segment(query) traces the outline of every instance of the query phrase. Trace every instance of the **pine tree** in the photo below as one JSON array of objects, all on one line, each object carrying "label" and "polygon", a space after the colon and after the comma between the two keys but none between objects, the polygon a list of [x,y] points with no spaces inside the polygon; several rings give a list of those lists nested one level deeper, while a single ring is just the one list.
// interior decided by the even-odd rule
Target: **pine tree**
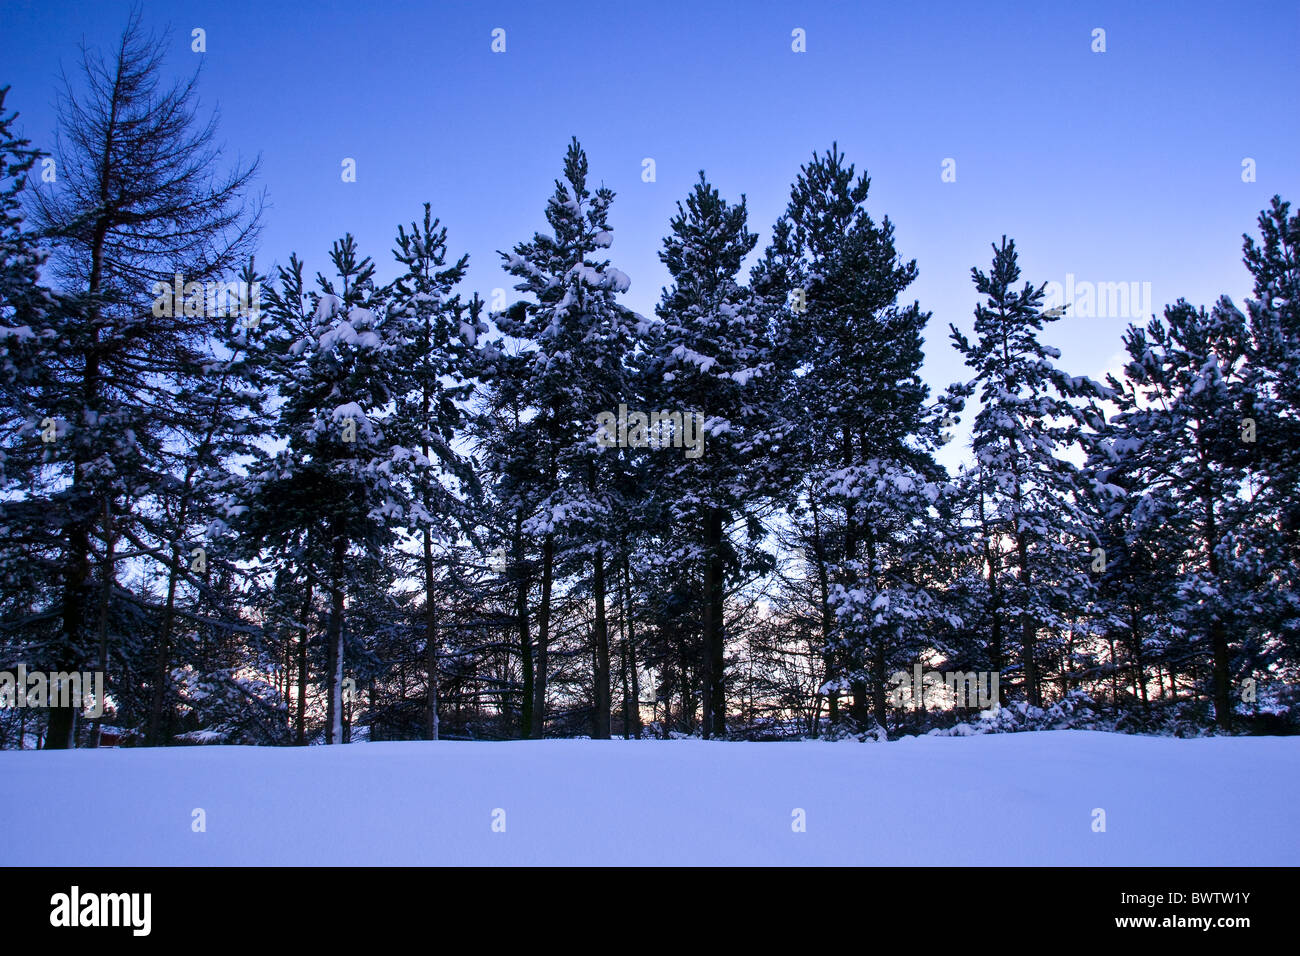
[{"label": "pine tree", "polygon": [[607,214],[615,196],[609,188],[588,189],[588,159],[575,137],[566,152],[564,171],[545,210],[553,234],[540,233],[503,256],[507,271],[520,280],[515,288],[534,297],[516,304],[497,320],[503,331],[530,344],[528,375],[523,384],[527,405],[537,413],[520,427],[524,433],[509,440],[515,448],[539,453],[542,473],[531,510],[538,515],[527,530],[542,537],[542,588],[536,668],[534,721],[544,722],[551,594],[558,546],[591,562],[590,590],[595,609],[592,636],[594,682],[592,733],[597,739],[610,736],[610,665],[606,607],[606,569],[613,542],[607,530],[618,521],[608,458],[603,458],[595,439],[599,413],[615,409],[630,396],[625,358],[632,346],[639,320],[616,300],[631,283],[603,254],[613,241]]},{"label": "pine tree", "polygon": [[1160,504],[1142,509],[1144,522],[1169,520],[1179,534],[1175,608],[1170,609],[1171,622],[1189,636],[1191,652],[1209,660],[1212,676],[1211,694],[1220,728],[1231,729],[1233,708],[1231,684],[1241,662],[1234,660],[1233,637],[1244,634],[1252,612],[1250,556],[1245,546],[1254,514],[1246,486],[1249,458],[1242,445],[1250,393],[1246,366],[1248,338],[1245,316],[1224,298],[1209,313],[1180,300],[1144,328],[1130,327],[1124,338],[1128,356],[1123,382],[1111,377],[1119,413],[1112,422],[1122,432],[1115,451],[1124,468],[1135,475],[1145,499]]},{"label": "pine tree", "polygon": [[1107,396],[1107,390],[1089,379],[1069,376],[1054,367],[1060,353],[1038,339],[1046,324],[1061,316],[1041,309],[1046,285],[1015,287],[1020,275],[1014,243],[1002,237],[988,274],[972,267],[973,284],[986,301],[975,308],[974,342],[952,325],[951,337],[975,376],[968,388],[977,389],[981,407],[974,421],[975,489],[980,517],[979,532],[987,558],[989,607],[997,667],[1006,666],[998,646],[1003,620],[1019,628],[1024,693],[1031,706],[1041,707],[1044,697],[1037,642],[1039,629],[1059,630],[1086,612],[1093,583],[1088,576],[1095,535],[1081,497],[1086,490],[1079,469],[1065,457],[1067,450],[1081,441],[1085,429],[1098,429],[1103,423],[1092,401]]},{"label": "pine tree", "polygon": [[[219,173],[214,122],[202,122],[197,115],[195,79],[164,89],[160,45],[133,16],[114,51],[105,59],[87,51],[82,66],[84,89],[64,88],[59,107],[59,136],[53,151],[59,181],[29,193],[35,226],[50,241],[49,275],[66,306],[51,314],[31,361],[41,368],[41,404],[31,425],[50,419],[58,433],[43,447],[47,468],[30,497],[46,509],[43,534],[53,534],[61,543],[60,635],[47,648],[50,669],[74,670],[107,665],[117,638],[110,627],[124,593],[117,582],[114,543],[149,531],[139,525],[137,509],[153,498],[171,473],[167,445],[194,423],[177,387],[201,374],[208,328],[202,291],[186,298],[185,309],[154,309],[161,290],[171,288],[176,275],[198,284],[226,279],[247,260],[259,217],[244,199],[256,166]],[[73,709],[57,706],[50,711],[49,747],[70,747],[74,728]],[[29,440],[41,441],[34,426]]]},{"label": "pine tree", "polygon": [[698,430],[699,450],[662,450],[649,459],[648,485],[660,502],[658,520],[685,533],[663,537],[676,540],[670,561],[683,573],[700,575],[702,582],[699,604],[703,642],[700,677],[703,694],[703,737],[726,733],[724,597],[728,574],[740,569],[730,525],[739,517],[748,531],[751,563],[759,557],[762,532],[758,511],[781,487],[773,453],[785,438],[776,413],[777,378],[763,314],[736,276],[758,237],[748,230],[746,201],[730,206],[701,174],[684,207],[679,201],[660,255],[674,281],[656,309],[661,323],[651,333],[644,391],[653,408],[678,416],[661,437],[665,442],[680,426]]},{"label": "pine tree", "polygon": [[[490,498],[479,518],[496,540],[508,540],[510,583],[514,590],[512,612],[521,665],[521,696],[520,733],[524,738],[542,737],[542,716],[545,711],[545,671],[549,642],[550,576],[539,582],[536,554],[543,548],[536,535],[525,529],[534,527],[540,505],[535,489],[542,476],[541,456],[514,443],[527,439],[538,440],[542,435],[524,427],[528,412],[522,389],[528,375],[528,355],[504,350],[499,340],[489,343],[484,351],[484,377],[488,380],[471,427]],[[543,593],[536,623],[540,633],[535,655],[532,635],[531,593],[538,582]],[[553,575],[553,562],[547,566]]]},{"label": "pine tree", "polygon": [[394,410],[409,381],[409,371],[398,364],[410,342],[403,322],[385,322],[384,292],[374,286],[372,260],[361,257],[350,234],[334,244],[330,257],[339,282],[318,273],[318,292],[311,295],[312,312],[305,312],[301,263],[294,257],[280,272],[280,289],[270,300],[267,360],[282,397],[276,432],[288,446],[271,460],[258,464],[230,504],[236,529],[251,547],[285,553],[306,535],[306,546],[298,553],[306,573],[325,586],[330,601],[326,632],[327,743],[341,742],[343,735],[342,687],[346,646],[344,611],[350,576],[349,557],[355,547],[358,559],[380,563],[397,530],[423,518],[423,504],[412,500],[405,478],[415,456],[394,438],[401,429]]},{"label": "pine tree", "polygon": [[827,637],[825,690],[830,696],[832,722],[838,718],[838,694],[852,692],[854,722],[886,724],[886,682],[891,666],[915,655],[929,619],[942,615],[933,582],[925,578],[926,551],[936,540],[926,525],[944,476],[929,454],[939,438],[938,415],[919,376],[926,314],[917,303],[900,307],[898,298],[917,276],[915,261],[903,262],[894,248],[892,224],[886,216],[878,226],[864,208],[871,184],[835,147],[802,168],[766,255],[753,274],[754,287],[772,303],[780,303],[777,338],[787,350],[786,418],[799,423],[802,440],[789,457],[791,464],[814,477],[800,511],[818,525],[841,525],[836,540],[813,531],[815,573],[824,583]]},{"label": "pine tree", "polygon": [[425,203],[422,222],[413,223],[409,233],[399,227],[395,259],[405,270],[388,291],[387,334],[397,342],[396,367],[407,370],[407,380],[397,388],[392,435],[399,455],[418,447],[419,457],[412,455],[412,531],[421,538],[420,564],[425,587],[424,656],[428,674],[427,739],[438,740],[437,612],[434,603],[434,541],[472,525],[472,516],[457,493],[461,488],[473,495],[479,494],[478,480],[468,459],[452,445],[467,423],[464,405],[474,387],[468,379],[475,373],[475,347],[479,335],[488,329],[480,320],[481,303],[476,297],[467,307],[452,290],[465,277],[468,255],[448,266],[446,232]]},{"label": "pine tree", "polygon": [[1291,214],[1289,203],[1276,196],[1258,218],[1260,241],[1245,235],[1245,262],[1253,277],[1253,298],[1246,300],[1250,340],[1246,388],[1251,408],[1242,410],[1255,424],[1255,442],[1240,445],[1251,471],[1252,514],[1250,538],[1260,584],[1254,602],[1262,627],[1271,632],[1263,663],[1300,663],[1300,582],[1296,576],[1300,563],[1300,214]]}]

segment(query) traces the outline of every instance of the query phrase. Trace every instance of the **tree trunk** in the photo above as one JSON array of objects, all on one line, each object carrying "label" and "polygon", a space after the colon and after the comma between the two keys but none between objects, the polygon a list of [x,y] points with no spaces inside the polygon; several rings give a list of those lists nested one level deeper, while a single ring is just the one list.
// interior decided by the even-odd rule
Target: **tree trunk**
[{"label": "tree trunk", "polygon": [[434,742],[439,739],[438,700],[439,673],[438,669],[436,603],[434,596],[434,579],[431,531],[426,527],[423,532],[423,554],[425,597],[425,661],[427,676],[427,689],[425,715],[425,738]]},{"label": "tree trunk", "polygon": [[174,612],[179,574],[179,564],[182,560],[182,549],[173,545],[173,564],[169,570],[167,595],[154,663],[149,717],[146,734],[146,742],[151,746],[162,746],[164,742],[164,714],[166,707],[166,691],[169,671],[172,631],[174,624]]},{"label": "tree trunk", "polygon": [[628,670],[627,603],[624,584],[619,584],[616,589],[618,594],[619,620],[620,670],[622,736],[626,739],[631,739],[631,695]]},{"label": "tree trunk", "polygon": [[[1209,627],[1212,653],[1212,675],[1216,722],[1223,730],[1230,732],[1232,728],[1233,712],[1229,679],[1230,661],[1226,630],[1222,621],[1217,617],[1218,607]],[[1209,569],[1212,577],[1217,580],[1220,574],[1217,552],[1217,528],[1213,502],[1207,491],[1205,499],[1207,551]]]},{"label": "tree trunk", "polygon": [[704,738],[724,735],[726,731],[726,719],[725,684],[723,672],[725,666],[723,616],[724,609],[722,545],[723,515],[721,509],[710,506],[705,515],[702,627],[703,647],[701,675],[702,705],[702,734]]},{"label": "tree trunk", "polygon": [[988,566],[990,634],[989,659],[990,667],[999,674],[998,706],[1002,705],[1005,693],[1001,675],[1005,667],[1002,633],[1002,599],[1000,574],[1001,568],[997,553],[992,544],[992,530],[988,525],[985,509],[985,501],[983,489],[983,474],[981,470],[980,476],[981,488],[978,496],[979,518],[983,542],[985,562]]},{"label": "tree trunk", "polygon": [[606,590],[603,548],[598,546],[594,554],[593,583],[595,606],[594,639],[595,661],[595,712],[593,720],[593,737],[597,739],[609,739],[611,735],[611,711],[610,662],[606,610]]},{"label": "tree trunk", "polygon": [[533,718],[534,737],[543,738],[545,731],[547,679],[552,583],[554,560],[554,540],[552,534],[547,533],[543,539],[541,592],[538,616],[538,637],[535,667]]},{"label": "tree trunk", "polygon": [[[431,531],[426,527],[423,531],[423,562],[425,594],[425,659],[427,682],[425,725],[425,738],[432,741],[438,740],[440,735],[438,708],[439,677],[437,647],[436,603],[433,596],[434,580]],[[422,390],[422,421],[429,421],[433,397],[426,373]],[[431,321],[426,317],[424,321],[424,343],[430,343],[434,340]],[[427,460],[431,454],[428,440],[423,440],[421,446],[422,453]],[[427,374],[428,351],[424,358]],[[432,504],[426,500],[426,508]]]},{"label": "tree trunk", "polygon": [[[887,729],[888,721],[886,687],[886,664],[888,653],[888,641],[884,630],[869,624],[867,633],[871,635],[869,649],[872,668],[871,695],[871,704],[874,720],[879,727]],[[877,555],[874,525],[864,521],[864,530],[863,539],[865,544],[868,568],[873,586],[876,580],[876,565]],[[864,705],[858,710],[865,710],[865,702],[866,692],[863,688]],[[859,720],[859,727],[865,727],[865,721]],[[855,702],[860,692],[855,688]],[[864,440],[864,456],[866,452]]]},{"label": "tree trunk", "polygon": [[1068,696],[1072,688],[1072,667],[1074,636],[1074,632],[1072,628],[1067,632],[1066,644],[1061,663],[1061,675],[1062,697]]},{"label": "tree trunk", "polygon": [[[1021,568],[1021,582],[1026,606],[1021,613],[1022,647],[1022,658],[1025,686],[1028,703],[1032,706],[1042,708],[1042,699],[1036,657],[1036,637],[1037,625],[1027,606],[1030,600],[1031,574],[1029,563],[1027,538],[1023,533],[1017,532],[1016,536]],[[1017,514],[1020,507],[1017,502]]]},{"label": "tree trunk", "polygon": [[331,597],[331,607],[327,633],[328,645],[328,655],[326,743],[331,745],[342,741],[342,700],[344,592],[343,585],[347,541],[342,531],[340,519],[335,518],[332,538],[332,554],[330,579]]},{"label": "tree trunk", "polygon": [[1213,676],[1216,722],[1225,731],[1232,731],[1233,713],[1229,676],[1230,662],[1226,631],[1222,622],[1216,619],[1211,624],[1210,633],[1213,657]]},{"label": "tree trunk", "polygon": [[626,620],[620,613],[620,635],[621,639],[620,666],[620,678],[622,697],[622,734],[625,739],[631,739],[631,695],[629,683],[628,664],[628,647],[626,629]]},{"label": "tree trunk", "polygon": [[[103,564],[99,613],[98,654],[98,668],[107,687],[108,654],[108,618],[111,606],[111,593],[115,575],[114,550],[114,536],[112,522],[112,499],[106,495],[104,502],[104,526],[105,558]],[[98,749],[101,734],[104,704],[102,700],[97,702],[97,708],[100,712],[94,721],[90,746]]]},{"label": "tree trunk", "polygon": [[631,717],[634,737],[639,740],[642,730],[640,710],[640,686],[636,650],[630,570],[630,561],[625,553],[623,560],[624,591],[626,604],[625,617],[627,629],[627,650],[631,683],[632,704]]},{"label": "tree trunk", "polygon": [[1111,679],[1112,689],[1112,712],[1118,715],[1119,709],[1118,682],[1119,666],[1116,655],[1116,643],[1113,634],[1108,632],[1107,636],[1110,658]]},{"label": "tree trunk", "polygon": [[[1217,613],[1227,607],[1221,603],[1211,611],[1215,615],[1210,624],[1209,631],[1212,659],[1212,680],[1216,724],[1225,731],[1231,731],[1233,712],[1230,688],[1230,660],[1226,628]],[[1204,431],[1198,427],[1196,442],[1202,477],[1200,492],[1205,524],[1204,536],[1207,565],[1212,579],[1220,580],[1220,570],[1217,551],[1218,535],[1211,462],[1205,447]]]},{"label": "tree trunk", "polygon": [[[823,647],[823,661],[825,669],[825,684],[837,679],[835,655],[830,645],[833,626],[833,619],[829,603],[829,583],[825,548],[821,533],[819,512],[815,492],[810,490],[809,498],[813,523],[813,545],[819,591]],[[831,689],[827,695],[828,705],[828,724],[832,727],[839,721],[839,693],[837,689]]]},{"label": "tree trunk", "polygon": [[[63,646],[55,663],[58,671],[80,670],[82,664],[80,648],[86,602],[85,588],[89,577],[89,537],[91,521],[89,515],[78,514],[68,527],[68,545],[65,558],[63,600]],[[99,331],[99,308],[92,302],[90,340],[82,382],[82,404],[84,409],[92,409],[98,404],[100,377]],[[71,707],[51,707],[44,749],[68,749],[75,745],[75,709]],[[91,267],[86,291],[92,299],[99,294],[102,281],[104,246],[109,229],[108,219],[101,215],[94,223],[91,242]],[[85,492],[85,467],[90,460],[79,443],[74,454],[72,486],[69,499],[74,509],[78,509]],[[101,204],[107,205],[115,127],[111,121],[106,130],[99,185]]]},{"label": "tree trunk", "polygon": [[1139,616],[1136,607],[1131,609],[1130,626],[1132,641],[1133,668],[1135,687],[1135,693],[1141,701],[1144,711],[1149,711],[1149,701],[1145,673],[1145,664],[1142,652],[1142,633]]},{"label": "tree trunk", "polygon": [[[89,531],[85,519],[78,519],[69,525],[69,542],[64,570],[63,607],[63,643],[54,662],[57,670],[64,671],[81,670],[81,663],[77,649],[81,642],[81,632],[84,619],[85,589],[89,574]],[[74,708],[55,706],[49,708],[48,726],[43,749],[67,749],[74,746]]]},{"label": "tree trunk", "polygon": [[309,580],[306,585],[306,595],[301,616],[302,626],[298,650],[298,703],[296,719],[296,742],[298,746],[306,746],[305,714],[307,698],[308,676],[308,653],[310,637],[310,615],[313,598],[313,583]]},{"label": "tree trunk", "polygon": [[[850,660],[849,688],[852,696],[849,708],[851,717],[860,729],[865,726],[870,712],[866,682],[852,672],[860,668],[862,662],[856,654],[860,648],[856,639],[852,643]],[[850,589],[857,583],[858,576],[853,566],[858,557],[859,527],[854,501],[850,497],[845,504],[844,561],[846,568],[844,584]],[[846,469],[854,465],[854,436],[846,425],[842,438],[842,464]]]},{"label": "tree trunk", "polygon": [[522,526],[523,514],[517,514],[515,520],[512,563],[516,589],[516,615],[522,666],[522,690],[520,736],[525,739],[533,738],[535,679],[532,644],[530,636],[528,608],[529,580],[525,564]]}]

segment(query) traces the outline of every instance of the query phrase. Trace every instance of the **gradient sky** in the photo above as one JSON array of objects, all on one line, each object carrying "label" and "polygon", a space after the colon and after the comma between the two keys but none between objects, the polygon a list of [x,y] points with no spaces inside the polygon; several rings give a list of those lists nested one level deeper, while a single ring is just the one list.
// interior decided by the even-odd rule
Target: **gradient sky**
[{"label": "gradient sky", "polygon": [[[143,1],[145,25],[170,31],[167,65],[179,75],[201,65],[201,104],[221,109],[220,135],[232,155],[262,158],[261,182],[270,200],[258,261],[263,268],[297,251],[311,274],[324,267],[331,240],[351,231],[387,281],[396,226],[419,217],[426,199],[448,228],[451,251],[471,253],[467,291],[509,286],[496,254],[546,226],[542,215],[571,134],[587,148],[593,181],[614,188],[612,262],[632,278],[626,304],[650,315],[669,276],[656,257],[673,211],[702,168],[727,199],[746,193],[761,251],[801,164],[834,142],[873,180],[868,209],[895,222],[899,253],[918,262],[920,277],[908,293],[934,314],[927,335],[926,378],[936,389],[967,375],[946,336],[949,321],[969,330],[976,298],[968,271],[989,266],[991,246],[1004,232],[1016,240],[1026,280],[1151,283],[1154,310],[1181,297],[1206,305],[1225,292],[1240,304],[1251,286],[1241,259],[1241,238],[1275,192],[1300,205],[1300,2],[1060,3],[732,2],[274,2],[270,0]],[[77,67],[79,40],[105,48],[117,39],[131,6],[128,0],[0,0],[0,77],[24,134],[41,146],[51,145],[59,70]],[[1061,348],[1063,369],[1096,376],[1117,366],[1126,319],[1072,316],[1054,325],[1045,339]],[[207,53],[191,53],[190,30],[206,29]],[[341,182],[342,158],[356,159],[358,182]],[[491,53],[491,31],[506,29],[507,52]],[[807,53],[791,52],[791,30],[806,30]],[[956,159],[957,182],[941,182],[943,159]],[[1106,30],[1106,53],[1092,53],[1092,30]],[[640,179],[645,156],[656,160],[657,182]],[[1245,156],[1257,162],[1257,182],[1241,181]],[[942,456],[951,464],[962,455],[963,433]]]}]

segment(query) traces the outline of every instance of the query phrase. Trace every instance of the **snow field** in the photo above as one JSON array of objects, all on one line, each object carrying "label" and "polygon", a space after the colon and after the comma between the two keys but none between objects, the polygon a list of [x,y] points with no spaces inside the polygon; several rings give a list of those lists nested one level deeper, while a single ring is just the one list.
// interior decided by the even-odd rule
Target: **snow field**
[{"label": "snow field", "polygon": [[[910,738],[886,744],[674,741],[399,742],[304,748],[208,747],[51,752],[0,752],[0,813],[11,836],[0,853],[4,865],[558,864],[1111,865],[1300,865],[1300,817],[1294,800],[1300,776],[1300,740],[1292,738],[1154,738],[1079,731],[1052,731],[962,738]],[[1106,832],[1092,829],[1096,808],[1106,810]],[[195,809],[202,809],[206,830],[195,832]],[[796,833],[797,809],[803,811],[807,830]]]}]

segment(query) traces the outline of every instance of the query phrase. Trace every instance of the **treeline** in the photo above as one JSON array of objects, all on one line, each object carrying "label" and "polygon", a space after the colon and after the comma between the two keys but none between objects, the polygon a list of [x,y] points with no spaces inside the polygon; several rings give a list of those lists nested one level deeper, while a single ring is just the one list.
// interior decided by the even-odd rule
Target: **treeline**
[{"label": "treeline", "polygon": [[[1052,723],[1167,732],[1294,730],[1300,596],[1300,218],[1276,196],[1243,247],[1255,288],[1243,311],[1225,296],[1208,309],[1181,300],[1124,334],[1124,375],[1100,382],[1066,372],[1045,334],[1068,310],[1044,308],[1045,286],[1020,275],[1015,244],[1004,236],[970,277],[981,298],[971,335],[949,326],[970,378],[933,394],[919,376],[929,312],[905,297],[918,269],[896,249],[891,221],[867,213],[870,182],[833,146],[802,167],[768,244],[746,276],[741,265],[757,246],[745,202],[725,199],[703,174],[670,221],[660,256],[672,279],[651,317],[621,304],[630,280],[613,263],[612,191],[596,187],[575,138],[544,210],[547,227],[500,254],[514,296],[490,304],[462,291],[468,267],[429,205],[395,236],[389,283],[348,234],[322,259],[258,271],[255,167],[223,170],[213,126],[196,115],[193,84],[163,85],[154,41],[134,22],[109,58],[88,57],[81,88],[64,91],[54,183],[0,99],[0,670],[104,671],[112,726],[136,744],[694,734],[754,738],[913,733],[974,717],[933,692],[933,709],[899,705],[898,671],[990,672],[1019,727]],[[93,743],[102,729],[69,706],[0,710],[0,747]],[[970,463],[952,475],[934,457],[963,418],[973,427]],[[238,282],[252,297],[230,311],[203,286]]]}]

